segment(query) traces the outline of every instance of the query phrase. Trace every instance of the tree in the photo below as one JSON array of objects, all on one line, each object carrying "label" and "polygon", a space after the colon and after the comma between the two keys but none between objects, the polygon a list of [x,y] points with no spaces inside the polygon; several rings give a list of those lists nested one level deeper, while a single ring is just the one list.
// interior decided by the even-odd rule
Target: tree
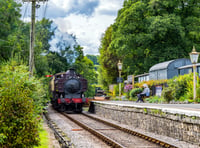
[{"label": "tree", "polygon": [[48,68],[49,66],[48,72],[51,74],[53,74],[66,71],[69,67],[69,64],[67,62],[67,57],[63,57],[58,54],[60,53],[54,52],[48,52],[50,53],[46,56],[48,61]]},{"label": "tree", "polygon": [[111,37],[112,37],[113,29],[111,25],[106,31],[104,35],[101,40],[101,44],[99,49],[100,55],[99,59],[100,63],[99,71],[100,75],[99,74],[100,83],[103,84],[104,88],[104,89],[108,89],[108,85],[111,84],[116,83],[116,78],[118,77],[117,66],[118,59],[119,59],[116,53],[112,51],[111,47],[110,49],[110,44],[112,40]]},{"label": "tree", "polygon": [[[101,42],[100,53],[100,58],[101,64],[111,63],[116,64],[116,58],[113,62],[113,57],[108,55],[115,55],[118,59],[122,61],[123,65],[123,76],[125,77],[129,74],[141,74],[148,71],[150,67],[156,64],[161,62],[178,58],[188,58],[188,53],[191,52],[192,46],[194,45],[198,48],[200,44],[200,2],[196,0],[184,0],[186,1],[178,0],[132,0],[125,0],[124,4],[122,9],[118,11],[118,15],[114,24],[109,27],[106,32],[108,32],[112,27],[112,32],[110,36],[106,35],[105,34]],[[112,65],[108,66],[104,65],[102,67],[102,71],[109,73],[110,70],[114,70]],[[108,82],[108,78],[105,74],[103,78]],[[110,75],[111,79],[116,77],[116,75]],[[105,55],[109,57],[104,58]],[[104,52],[106,53],[102,53],[101,50]],[[107,58],[107,61],[104,60]],[[106,45],[108,46],[101,46]]]},{"label": "tree", "polygon": [[97,75],[95,71],[93,62],[85,56],[82,58],[78,58],[74,64],[73,63],[73,67],[77,70],[75,71],[80,74],[86,79],[87,79],[88,83],[88,89],[86,93],[87,98],[88,97],[90,97],[94,96],[95,92],[95,87],[92,85],[97,83]]},{"label": "tree", "polygon": [[90,54],[86,55],[88,59],[90,59],[94,64],[95,65],[99,65],[98,58],[100,56],[92,55],[88,55]]},{"label": "tree", "polygon": [[20,4],[18,4],[13,0],[0,0],[0,36],[0,61],[7,60],[11,57],[12,48],[10,47],[13,47],[9,44],[8,37],[11,33],[15,32],[18,26],[21,21],[20,20],[21,15],[20,14]]}]

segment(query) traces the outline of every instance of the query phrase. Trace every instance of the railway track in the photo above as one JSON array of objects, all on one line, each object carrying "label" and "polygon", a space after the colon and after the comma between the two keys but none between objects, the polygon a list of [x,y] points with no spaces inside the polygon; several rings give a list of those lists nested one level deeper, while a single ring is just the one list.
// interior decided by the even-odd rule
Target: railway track
[{"label": "railway track", "polygon": [[63,115],[69,119],[77,124],[84,129],[88,131],[97,137],[102,140],[108,145],[112,147],[118,148],[131,147],[137,147],[141,146],[146,147],[155,147],[176,148],[176,146],[174,146],[165,142],[159,140],[145,135],[126,128],[121,127],[117,125],[89,115],[84,113],[82,114],[70,114],[62,113]]},{"label": "railway track", "polygon": [[73,144],[71,142],[65,133],[62,132],[61,129],[59,129],[55,123],[50,119],[47,113],[44,113],[44,116],[46,120],[48,125],[52,130],[55,136],[58,141],[61,148],[74,148]]}]

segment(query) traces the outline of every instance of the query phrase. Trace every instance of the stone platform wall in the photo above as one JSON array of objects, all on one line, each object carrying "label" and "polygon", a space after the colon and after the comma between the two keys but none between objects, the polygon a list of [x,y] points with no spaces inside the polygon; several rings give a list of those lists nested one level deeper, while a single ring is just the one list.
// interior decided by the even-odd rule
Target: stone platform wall
[{"label": "stone platform wall", "polygon": [[173,113],[154,108],[135,107],[127,106],[122,106],[106,104],[95,102],[94,105],[94,109],[96,114],[103,117],[117,121],[123,124],[127,124],[132,126],[135,128],[143,129],[143,130],[170,137],[191,143],[200,145],[200,117],[198,116],[189,116],[182,113]]}]

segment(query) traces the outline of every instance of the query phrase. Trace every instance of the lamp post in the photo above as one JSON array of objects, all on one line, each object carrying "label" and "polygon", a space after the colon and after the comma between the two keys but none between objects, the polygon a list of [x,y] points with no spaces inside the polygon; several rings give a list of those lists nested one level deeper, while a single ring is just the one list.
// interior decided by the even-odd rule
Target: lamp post
[{"label": "lamp post", "polygon": [[[119,59],[118,65],[117,63],[119,74],[119,80],[121,81],[121,74],[122,68],[122,64]],[[119,96],[121,99],[121,82],[119,84]]]},{"label": "lamp post", "polygon": [[189,53],[191,62],[193,65],[193,99],[195,102],[196,96],[196,63],[198,62],[198,58],[199,54],[200,53],[196,52],[195,48],[193,45],[193,49],[191,53],[190,54]]}]

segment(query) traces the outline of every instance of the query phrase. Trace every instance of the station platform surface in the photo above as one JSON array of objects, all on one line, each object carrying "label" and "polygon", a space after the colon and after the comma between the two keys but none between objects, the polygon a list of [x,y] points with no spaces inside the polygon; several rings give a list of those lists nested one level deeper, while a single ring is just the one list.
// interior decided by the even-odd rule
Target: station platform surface
[{"label": "station platform surface", "polygon": [[159,109],[166,112],[175,113],[184,114],[190,116],[196,116],[200,117],[200,104],[164,104],[148,103],[138,103],[131,101],[94,101],[96,102],[104,104],[108,104],[112,105],[123,106],[141,108],[146,108]]}]

